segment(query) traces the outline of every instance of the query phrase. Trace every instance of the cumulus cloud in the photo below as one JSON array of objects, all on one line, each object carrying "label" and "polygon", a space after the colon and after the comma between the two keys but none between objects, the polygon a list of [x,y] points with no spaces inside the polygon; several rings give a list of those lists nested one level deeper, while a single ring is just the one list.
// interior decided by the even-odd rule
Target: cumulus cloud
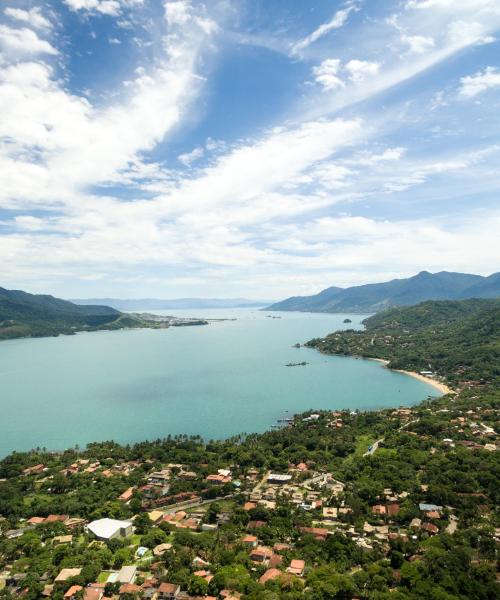
[{"label": "cumulus cloud", "polygon": [[57,55],[58,51],[47,41],[40,38],[33,30],[26,28],[13,28],[0,24],[0,47],[8,57],[15,58],[23,57],[31,55],[42,54]]},{"label": "cumulus cloud", "polygon": [[43,16],[40,7],[34,7],[28,10],[12,7],[8,7],[4,10],[4,14],[15,20],[21,21],[29,25],[38,29],[50,29],[52,25],[48,19]]},{"label": "cumulus cloud", "polygon": [[366,79],[374,76],[378,74],[380,68],[380,64],[376,62],[353,59],[348,62],[345,66],[346,70],[349,74],[350,79],[355,83],[361,83]]},{"label": "cumulus cloud", "polygon": [[316,82],[323,86],[327,90],[334,90],[340,88],[345,87],[345,83],[338,75],[340,68],[340,59],[334,59],[330,58],[325,60],[319,65],[313,68],[313,72]]},{"label": "cumulus cloud", "polygon": [[462,77],[460,80],[461,84],[460,91],[460,95],[466,98],[472,98],[483,92],[493,88],[500,87],[500,70],[497,68],[489,66],[482,71],[479,71],[474,75]]}]

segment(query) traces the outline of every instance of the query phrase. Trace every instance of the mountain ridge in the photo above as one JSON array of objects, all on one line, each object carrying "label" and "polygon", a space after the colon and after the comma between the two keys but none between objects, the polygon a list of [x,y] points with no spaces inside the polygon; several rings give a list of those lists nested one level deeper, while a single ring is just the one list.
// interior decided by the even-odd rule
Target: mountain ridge
[{"label": "mountain ridge", "polygon": [[367,284],[345,288],[332,286],[314,295],[291,297],[269,306],[264,310],[345,313],[364,313],[377,312],[395,306],[407,306],[430,300],[457,300],[475,297],[482,298],[494,298],[500,296],[500,272],[488,276],[442,271],[434,274],[427,271],[422,271],[412,277],[404,279],[394,279],[387,282]]}]

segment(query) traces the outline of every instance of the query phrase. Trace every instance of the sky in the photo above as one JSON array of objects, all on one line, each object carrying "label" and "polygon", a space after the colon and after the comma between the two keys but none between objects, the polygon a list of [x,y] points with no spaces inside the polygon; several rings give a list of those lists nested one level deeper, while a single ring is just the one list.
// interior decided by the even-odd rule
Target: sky
[{"label": "sky", "polygon": [[3,0],[0,13],[0,286],[67,297],[244,297],[271,300],[299,294],[310,294],[332,285],[348,286],[410,276],[423,269],[492,274],[500,267],[500,0],[206,0]]}]

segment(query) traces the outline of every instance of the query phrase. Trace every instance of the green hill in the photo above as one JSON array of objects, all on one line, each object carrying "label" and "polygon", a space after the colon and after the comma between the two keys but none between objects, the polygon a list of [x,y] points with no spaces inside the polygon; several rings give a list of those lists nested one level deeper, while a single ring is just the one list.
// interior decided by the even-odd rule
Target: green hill
[{"label": "green hill", "polygon": [[0,340],[21,337],[38,337],[73,333],[77,331],[107,328],[117,328],[126,326],[123,318],[130,319],[116,310],[106,306],[79,306],[67,301],[47,295],[34,295],[23,291],[0,288]]},{"label": "green hill", "polygon": [[389,360],[389,368],[414,371],[429,370],[453,384],[471,380],[491,382],[498,382],[500,375],[500,300],[489,300],[473,299],[461,301],[431,301],[404,308],[393,308],[368,318],[364,322],[366,329],[362,331],[344,331],[332,333],[323,339],[312,340],[306,344],[328,354],[352,355]]}]

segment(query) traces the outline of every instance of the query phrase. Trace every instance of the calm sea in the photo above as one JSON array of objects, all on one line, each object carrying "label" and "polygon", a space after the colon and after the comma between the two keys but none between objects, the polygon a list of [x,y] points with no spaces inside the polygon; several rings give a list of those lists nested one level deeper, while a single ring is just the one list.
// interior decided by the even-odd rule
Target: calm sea
[{"label": "calm sea", "polygon": [[[347,326],[342,323],[346,315],[327,315],[303,313],[272,313],[253,310],[167,311],[180,316],[237,318],[199,327],[88,333],[54,338],[26,339],[0,342],[0,457],[11,451],[41,447],[60,449],[102,440],[131,442],[174,434],[199,434],[208,439],[222,438],[243,432],[260,432],[275,424],[278,418],[308,409],[369,409],[412,404],[437,393],[435,389],[413,378],[381,368],[378,363],[350,358],[324,356],[311,349],[295,349],[293,345]],[[362,316],[354,315],[350,327],[361,328]],[[286,367],[286,363],[306,361],[308,366]]]}]

